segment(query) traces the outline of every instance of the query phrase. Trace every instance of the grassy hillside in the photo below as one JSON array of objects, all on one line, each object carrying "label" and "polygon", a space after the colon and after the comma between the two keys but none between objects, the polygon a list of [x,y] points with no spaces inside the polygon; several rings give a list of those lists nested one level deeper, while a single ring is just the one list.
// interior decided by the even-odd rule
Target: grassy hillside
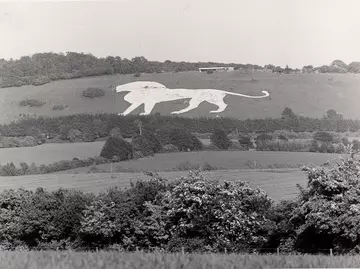
[{"label": "grassy hillside", "polygon": [[[253,95],[260,95],[262,90],[268,90],[272,98],[258,99],[249,99],[232,96],[225,97],[225,101],[229,107],[220,115],[234,117],[241,119],[273,117],[279,117],[284,107],[291,107],[295,113],[313,117],[321,117],[328,109],[332,108],[343,113],[345,118],[357,118],[360,114],[360,108],[357,104],[360,96],[358,88],[360,81],[360,76],[353,74],[296,74],[282,75],[264,72],[248,72],[234,71],[236,72],[207,74],[196,72],[149,74],[143,74],[140,78],[136,78],[131,75],[117,75],[94,77],[53,82],[40,86],[28,86],[0,89],[0,99],[2,103],[0,107],[0,123],[7,123],[19,118],[19,113],[34,115],[56,116],[83,113],[116,113],[123,112],[129,105],[122,99],[126,93],[119,94],[115,97],[112,91],[113,86],[139,80],[147,80],[159,82],[170,88],[213,88]],[[162,103],[155,106],[153,113],[158,112],[165,114],[187,107],[184,101]],[[208,113],[214,106],[203,102],[198,108],[183,115],[191,117],[206,116],[216,117]],[[100,98],[86,99],[82,97],[82,91],[89,87],[99,87],[106,91],[105,96]],[[24,107],[19,105],[20,101],[27,98],[34,99],[47,102],[41,107]],[[68,106],[63,110],[55,111],[51,108],[56,105]],[[132,113],[139,113],[144,108],[140,107]]]},{"label": "grassy hillside", "polygon": [[[100,173],[98,174],[58,174],[38,175],[11,177],[1,177],[0,186],[0,192],[7,189],[14,189],[23,187],[30,190],[34,190],[38,187],[42,187],[51,190],[55,190],[61,187],[66,188],[72,188],[88,192],[98,193],[114,186],[118,186],[122,188],[130,187],[130,181],[135,181],[141,179],[148,179],[149,177],[142,173]],[[292,198],[298,193],[297,184],[304,186],[307,181],[305,173],[295,169],[279,169],[275,170],[239,170],[219,171],[203,172],[207,178],[223,180],[236,180],[248,181],[253,187],[257,186],[265,190],[271,198],[276,200]],[[189,172],[159,172],[159,175],[163,176],[169,180],[173,180],[182,176],[186,176]]]}]

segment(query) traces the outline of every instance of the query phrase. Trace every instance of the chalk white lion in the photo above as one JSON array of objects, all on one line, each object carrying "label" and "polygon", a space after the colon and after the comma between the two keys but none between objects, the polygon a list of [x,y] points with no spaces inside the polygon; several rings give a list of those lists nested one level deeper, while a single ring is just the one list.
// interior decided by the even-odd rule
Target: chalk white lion
[{"label": "chalk white lion", "polygon": [[123,92],[130,92],[123,99],[131,104],[123,113],[119,113],[119,115],[126,115],[130,113],[142,104],[144,104],[144,112],[139,115],[146,115],[150,114],[156,104],[161,102],[172,101],[182,99],[190,99],[188,107],[178,111],[171,112],[171,114],[179,114],[187,112],[196,108],[204,101],[218,106],[218,110],[210,111],[210,113],[218,113],[222,112],[226,109],[227,105],[224,101],[224,97],[227,95],[232,95],[250,98],[261,98],[268,97],[269,93],[266,91],[261,91],[265,95],[257,96],[251,96],[237,93],[214,89],[169,89],[160,83],[148,81],[138,81],[117,86],[115,90],[116,93]]}]

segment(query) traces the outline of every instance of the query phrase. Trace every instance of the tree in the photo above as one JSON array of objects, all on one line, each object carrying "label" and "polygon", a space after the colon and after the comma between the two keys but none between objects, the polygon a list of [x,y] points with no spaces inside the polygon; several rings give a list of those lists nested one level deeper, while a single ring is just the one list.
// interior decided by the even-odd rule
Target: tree
[{"label": "tree", "polygon": [[327,143],[329,143],[333,142],[334,138],[333,137],[330,133],[323,131],[319,131],[317,132],[313,135],[313,139],[319,141]]},{"label": "tree", "polygon": [[334,120],[336,119],[340,119],[342,118],[342,114],[338,113],[337,111],[333,109],[328,109],[330,110],[327,110],[326,114],[327,118]]},{"label": "tree", "polygon": [[360,162],[351,158],[346,160],[341,160],[331,164],[330,168],[322,167],[307,167],[303,169],[308,172],[308,182],[306,190],[301,188],[301,194],[299,197],[298,207],[294,212],[291,221],[296,227],[297,240],[294,245],[296,249],[306,252],[311,251],[311,249],[327,249],[332,248],[336,252],[340,253],[349,252],[350,250],[359,251],[360,235],[360,197],[359,193],[360,185]]},{"label": "tree", "polygon": [[117,127],[113,128],[110,132],[110,137],[119,138],[119,139],[123,139],[123,138],[120,128]]},{"label": "tree", "polygon": [[142,133],[142,128],[143,124],[141,120],[137,119],[134,121],[134,125],[137,126],[138,130],[139,128],[139,134],[141,137]]},{"label": "tree", "polygon": [[184,128],[179,127],[167,126],[162,126],[158,131],[158,137],[160,138],[163,145],[169,144],[173,144],[174,145],[181,151],[196,150],[200,150],[203,146],[200,140],[193,134]]},{"label": "tree", "polygon": [[[271,201],[263,191],[259,189],[253,189],[246,183],[241,181],[220,183],[216,181],[205,179],[201,173],[192,173],[187,177],[173,183],[172,188],[164,194],[158,204],[162,205],[162,215],[170,237],[169,245],[175,240],[182,242],[191,239],[202,242],[202,244],[192,244],[202,250],[208,250],[216,252],[226,249],[230,251],[240,251],[250,247],[259,247],[266,242],[267,233],[264,229],[269,221],[262,215],[270,208]],[[191,249],[192,252],[200,249]]]},{"label": "tree", "polygon": [[282,119],[290,119],[295,117],[296,116],[294,112],[293,112],[291,108],[287,107],[283,110],[283,111],[281,115],[282,117]]},{"label": "tree", "polygon": [[100,156],[106,158],[110,160],[115,156],[117,156],[120,162],[121,161],[128,160],[133,158],[133,149],[132,145],[128,142],[126,140],[114,137],[109,137],[105,143],[101,151]]},{"label": "tree", "polygon": [[215,129],[213,133],[210,138],[211,143],[221,149],[226,150],[230,147],[232,143],[230,139],[228,137],[226,133],[223,129]]}]

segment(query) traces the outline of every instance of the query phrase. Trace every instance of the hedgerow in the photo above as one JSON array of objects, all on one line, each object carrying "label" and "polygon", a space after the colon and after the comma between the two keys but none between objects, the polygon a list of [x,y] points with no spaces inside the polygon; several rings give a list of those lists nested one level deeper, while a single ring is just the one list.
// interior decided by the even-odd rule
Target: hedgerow
[{"label": "hedgerow", "polygon": [[56,117],[46,117],[28,118],[7,124],[0,125],[0,132],[5,136],[26,136],[31,135],[30,131],[35,129],[40,133],[48,133],[53,137],[60,135],[62,126],[67,126],[71,129],[76,129],[82,132],[89,130],[103,137],[107,136],[113,128],[120,128],[123,137],[127,138],[131,137],[138,132],[137,127],[133,124],[136,119],[142,121],[144,128],[155,130],[160,129],[164,126],[172,128],[182,128],[187,130],[188,132],[201,134],[212,133],[214,129],[224,129],[227,134],[237,129],[238,132],[244,133],[259,132],[272,133],[276,131],[286,130],[291,131],[298,136],[304,132],[314,132],[318,131],[335,132],[360,131],[360,120],[341,119],[336,121],[326,118],[300,118],[298,126],[289,126],[289,122],[285,119],[274,119],[270,118],[264,119],[240,120],[233,118],[189,118],[177,116],[160,116],[156,115],[142,116],[136,115],[120,116],[113,114],[98,114],[94,115],[84,114],[71,115]]}]

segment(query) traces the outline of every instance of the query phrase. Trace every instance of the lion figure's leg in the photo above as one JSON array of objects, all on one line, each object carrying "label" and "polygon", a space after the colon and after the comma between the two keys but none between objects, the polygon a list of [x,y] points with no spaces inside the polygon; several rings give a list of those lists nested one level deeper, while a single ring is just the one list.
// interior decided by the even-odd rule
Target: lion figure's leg
[{"label": "lion figure's leg", "polygon": [[139,114],[140,115],[149,115],[153,109],[156,104],[157,103],[151,102],[145,102],[144,105],[144,112]]},{"label": "lion figure's leg", "polygon": [[132,103],[123,113],[119,113],[118,115],[122,115],[125,116],[132,112],[134,110],[142,104],[143,103]]},{"label": "lion figure's leg", "polygon": [[204,100],[202,99],[196,99],[194,98],[189,101],[189,106],[181,110],[177,111],[171,112],[171,114],[179,114],[187,112],[198,107]]},{"label": "lion figure's leg", "polygon": [[209,112],[212,113],[220,113],[224,111],[226,109],[227,105],[224,101],[223,99],[217,99],[219,100],[214,101],[216,100],[207,101],[209,102],[219,107],[218,108],[217,110],[213,110]]}]

